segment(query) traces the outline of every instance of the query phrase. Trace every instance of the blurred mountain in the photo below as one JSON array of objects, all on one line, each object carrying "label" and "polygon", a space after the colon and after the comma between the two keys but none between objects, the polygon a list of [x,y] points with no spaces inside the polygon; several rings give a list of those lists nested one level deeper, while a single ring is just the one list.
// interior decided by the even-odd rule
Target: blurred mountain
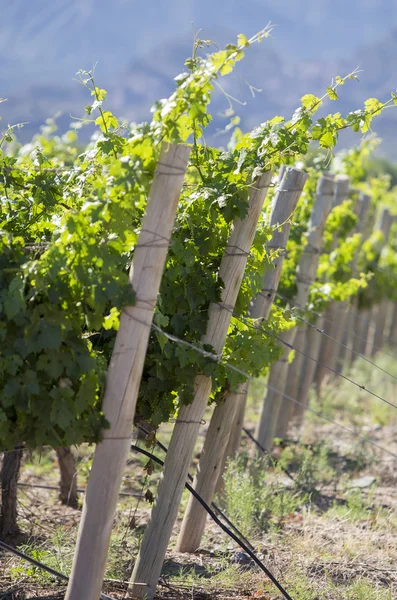
[{"label": "blurred mountain", "polygon": [[[8,102],[0,106],[4,121],[11,123],[30,121],[19,136],[26,139],[39,129],[45,118],[61,112],[60,127],[66,127],[71,120],[70,115],[81,116],[88,99],[86,90],[72,79],[79,68],[90,68],[97,61],[96,75],[99,86],[109,89],[109,108],[129,120],[150,119],[150,107],[156,99],[169,95],[174,87],[173,77],[182,71],[185,58],[190,56],[194,32],[202,28],[200,36],[223,44],[235,40],[239,32],[251,35],[270,21],[276,24],[272,37],[249,49],[235,74],[220,81],[225,90],[246,105],[235,104],[234,108],[241,117],[243,128],[249,128],[277,114],[289,117],[304,93],[322,94],[333,76],[346,74],[358,66],[363,70],[359,82],[350,82],[341,90],[339,103],[330,103],[329,110],[344,112],[361,106],[364,99],[374,96],[384,100],[397,86],[397,0],[266,0],[230,0],[226,3],[215,0],[157,0],[150,2],[135,0],[51,0],[0,0],[0,96],[8,98]],[[375,129],[384,140],[383,150],[391,156],[396,150],[397,108],[376,120]],[[212,131],[222,128],[226,121],[219,116],[229,104],[219,89],[214,98],[213,113],[217,115]],[[352,137],[347,134],[342,142],[349,143]]]}]

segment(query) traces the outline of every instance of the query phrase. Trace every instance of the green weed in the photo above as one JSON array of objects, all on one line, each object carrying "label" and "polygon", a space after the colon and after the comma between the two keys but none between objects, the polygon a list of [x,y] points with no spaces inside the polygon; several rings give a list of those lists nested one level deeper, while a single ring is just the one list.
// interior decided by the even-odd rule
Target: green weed
[{"label": "green weed", "polygon": [[391,589],[376,583],[368,579],[361,578],[351,583],[341,585],[337,585],[328,577],[325,582],[322,578],[321,583],[317,579],[312,579],[300,572],[295,571],[287,575],[287,588],[294,600],[327,600],[330,598],[336,598],[339,600],[392,600]]},{"label": "green weed", "polygon": [[272,479],[269,475],[266,461],[259,460],[252,469],[248,469],[244,461],[241,457],[234,461],[230,461],[225,475],[225,493],[228,517],[233,521],[239,524],[241,531],[248,536],[253,536],[270,529],[279,528],[287,516],[297,511],[308,499],[308,495],[296,489],[287,487],[284,482],[278,478]]},{"label": "green weed", "polygon": [[294,473],[294,479],[295,487],[302,492],[308,494],[313,494],[317,493],[324,487],[329,485],[337,479],[338,474],[331,464],[332,450],[324,443],[307,446],[297,445],[287,446],[283,451],[278,461],[278,468],[285,469]]}]

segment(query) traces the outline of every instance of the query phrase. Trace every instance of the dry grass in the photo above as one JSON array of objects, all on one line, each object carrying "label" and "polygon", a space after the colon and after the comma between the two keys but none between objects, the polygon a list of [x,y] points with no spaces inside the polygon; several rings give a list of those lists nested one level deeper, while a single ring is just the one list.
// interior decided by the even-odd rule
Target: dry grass
[{"label": "dry grass", "polygon": [[[269,569],[282,581],[294,600],[391,600],[397,597],[397,483],[395,460],[314,417],[308,418],[301,446],[292,444],[282,456],[297,482],[294,487],[276,468],[262,471],[246,469],[244,458],[230,467],[230,482],[226,508],[245,532]],[[242,599],[273,600],[282,598],[269,580],[248,560],[242,564],[233,562],[234,558],[243,559],[234,543],[209,521],[201,552],[193,554],[178,554],[173,550],[178,524],[167,557],[158,598],[238,600]],[[67,575],[70,571],[80,512],[60,505],[55,491],[21,487],[19,491],[20,527],[28,535],[22,550]],[[366,398],[362,392],[353,392],[346,382],[341,385],[333,383],[328,386],[321,401],[321,410],[397,453],[397,411]],[[120,498],[109,556],[104,591],[114,598],[122,598],[151,508],[145,501],[134,498]],[[13,556],[2,554],[0,569],[0,600],[59,599],[64,597],[65,585]],[[58,477],[55,453],[45,450],[41,456],[26,457],[21,480],[28,483],[56,485]],[[123,489],[135,493],[145,492],[149,488],[154,494],[159,474],[158,469],[148,480],[143,469],[145,460],[133,455],[123,481]],[[393,401],[396,396],[397,382],[358,363],[354,377]],[[89,472],[92,450],[83,446],[78,453],[79,487],[85,487]],[[258,384],[251,399],[248,425],[252,428],[262,391]],[[351,489],[351,481],[364,475],[375,476],[376,484],[364,489]],[[167,426],[160,431],[160,440],[167,444],[172,427]],[[394,369],[393,361],[382,360],[383,368]],[[298,463],[305,456],[306,470]]]}]

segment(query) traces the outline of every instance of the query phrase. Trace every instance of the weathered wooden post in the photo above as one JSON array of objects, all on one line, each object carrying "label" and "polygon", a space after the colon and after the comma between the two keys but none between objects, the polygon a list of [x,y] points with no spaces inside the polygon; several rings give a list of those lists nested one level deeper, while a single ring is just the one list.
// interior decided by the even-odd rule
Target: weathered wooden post
[{"label": "weathered wooden post", "polygon": [[[391,327],[388,322],[387,322],[391,312],[390,308],[392,304],[392,302],[386,298],[383,298],[379,304],[376,311],[376,315],[374,320],[375,330],[374,334],[372,352],[371,351],[372,356],[376,354],[376,352],[384,346],[385,340],[386,331],[385,330],[387,325],[390,331]],[[396,220],[396,216],[391,216],[389,222],[389,230],[387,233],[387,239],[389,238],[392,225]]]},{"label": "weathered wooden post", "polygon": [[[305,408],[308,404],[310,387],[312,383],[316,369],[317,363],[303,356],[301,377],[297,394],[296,399],[301,405],[296,404],[293,412],[295,423],[300,428],[304,417]],[[317,359],[321,350],[322,335],[318,332],[323,330],[324,326],[324,317],[317,317],[312,324],[317,328],[307,326],[306,338],[303,351],[309,356]]]},{"label": "weathered wooden post", "polygon": [[371,356],[373,356],[380,350],[381,350],[384,344],[384,337],[386,322],[388,314],[388,309],[389,301],[386,299],[382,299],[380,303],[374,308],[372,312],[373,316],[373,322],[374,330],[373,341],[371,351]]},{"label": "weathered wooden post", "polygon": [[[318,357],[320,363],[317,368],[317,372],[316,376],[317,386],[320,387],[324,379],[330,372],[326,369],[325,364],[333,368],[336,361],[338,347],[333,340],[328,337],[323,336],[320,351]],[[339,317],[343,318],[342,312],[345,307],[340,307],[337,302],[331,301],[325,312],[324,327],[325,332],[334,337],[335,330],[332,324],[337,322]],[[349,197],[349,179],[346,175],[341,175],[336,178],[336,189],[334,203],[333,207],[338,206]],[[334,239],[332,250],[336,248],[338,240]],[[296,398],[295,390],[290,388],[291,395]]]},{"label": "weathered wooden post", "polygon": [[[307,243],[299,263],[299,269],[297,277],[298,291],[297,296],[291,305],[305,306],[308,296],[310,286],[315,276],[318,264],[319,250],[322,240],[325,222],[331,208],[335,191],[335,183],[333,178],[324,176],[319,179],[314,203],[306,237]],[[288,403],[283,401],[283,395],[287,379],[289,348],[285,345],[283,357],[271,366],[268,383],[269,387],[265,397],[255,435],[261,446],[267,450],[271,449],[276,432],[277,422],[282,414],[280,426],[284,429],[284,422],[288,422],[287,410],[291,410]],[[293,344],[296,331],[296,326],[280,335],[286,344]]]},{"label": "weathered wooden post", "polygon": [[[132,576],[129,592],[133,597],[150,599],[154,596],[169,541],[175,521],[195,446],[201,421],[211,392],[212,378],[199,373],[195,379],[195,391],[192,403],[181,407],[173,432],[167,454],[157,496],[148,525],[146,529]],[[243,220],[236,219],[220,266],[219,275],[224,284],[220,303],[211,303],[208,314],[207,332],[201,343],[212,345],[217,355],[221,354],[245,269],[248,255],[252,245],[258,220],[272,177],[271,172],[267,172],[252,184],[248,212]]]},{"label": "weathered wooden post", "polygon": [[[317,363],[305,358],[297,398],[301,405],[295,405],[294,416],[297,426],[301,425],[306,406],[308,405],[310,387],[313,381]],[[317,330],[312,327],[307,326],[307,331],[304,353],[315,358],[319,357],[322,336]],[[358,208],[357,212],[358,216],[358,222],[355,232],[363,234],[370,202],[370,197],[365,194],[360,194],[359,199]],[[349,308],[344,306],[345,310],[340,311],[341,322],[339,321],[335,323],[335,330],[331,334],[334,338],[342,343],[345,330],[345,326],[348,327],[349,313]],[[319,317],[313,321],[313,325],[320,331],[324,328],[324,317]],[[355,258],[352,264],[352,273],[356,274],[356,266],[357,259]],[[334,342],[341,354],[343,353],[343,347]],[[335,360],[335,368],[338,366]],[[366,238],[362,238],[362,242]]]},{"label": "weathered wooden post", "polygon": [[[354,330],[356,334],[353,344],[353,349],[355,352],[363,355],[367,355],[371,354],[372,348],[373,332],[370,336],[371,323],[371,319],[373,312],[373,308],[364,308],[355,312],[354,321]],[[379,253],[387,242],[391,226],[391,219],[389,209],[384,209],[381,215],[380,220],[376,228],[383,233],[382,239],[379,243],[378,249]],[[351,363],[353,363],[357,355],[356,354],[351,357]],[[369,285],[371,286],[371,281]]]},{"label": "weathered wooden post", "polygon": [[353,341],[353,350],[354,352],[350,358],[351,365],[357,358],[358,353],[367,356],[368,342],[370,327],[371,311],[367,308],[358,309],[356,304],[356,309],[353,316],[353,330],[355,334]]},{"label": "weathered wooden post", "polygon": [[[244,422],[248,389],[248,381],[242,388],[241,393],[236,401],[238,404],[236,415],[232,425],[232,429],[230,433],[228,442],[220,469],[220,475],[216,489],[216,493],[221,493],[223,486],[223,475],[228,458],[233,457],[237,454],[239,449]],[[255,306],[251,308],[252,314],[259,314],[260,311],[259,298],[264,298],[267,296],[261,294],[255,302]],[[281,184],[287,167],[285,165],[281,165],[278,176],[278,183]],[[271,308],[274,297],[269,297],[269,303],[263,304],[263,315],[266,315],[266,310]],[[279,260],[277,264],[281,266],[277,281],[279,281],[281,275],[282,265]],[[264,289],[272,288],[269,283],[264,282]],[[285,244],[289,238],[290,225],[288,229],[283,231],[288,233]],[[271,277],[274,276],[270,274],[267,276]],[[282,191],[286,193],[287,189]]]},{"label": "weathered wooden post", "polygon": [[388,344],[391,346],[395,346],[397,343],[397,303],[393,302],[391,307],[390,324],[388,338]]},{"label": "weathered wooden post", "polygon": [[[326,220],[331,209],[335,204],[336,193],[332,199],[328,196],[321,203],[316,201],[314,204],[307,236],[307,243],[297,269],[297,295],[290,306],[305,307],[308,301],[310,288],[315,279],[322,246],[323,236]],[[278,389],[294,399],[298,392],[299,380],[301,372],[302,356],[299,352],[296,352],[293,362],[285,367],[283,374],[283,381]],[[275,436],[284,438],[287,433],[289,423],[292,417],[295,406],[293,402],[284,397],[281,402]],[[304,351],[304,345],[305,329],[298,326],[292,330],[292,344],[297,350]],[[337,184],[332,180],[336,192]]]},{"label": "weathered wooden post", "polygon": [[[296,207],[308,175],[302,171],[288,167],[273,199],[269,225],[274,228],[272,239],[268,247],[268,255],[275,250],[279,250],[280,254],[273,262],[273,268],[268,271],[264,277],[262,293],[253,301],[250,311],[249,316],[253,318],[268,318],[275,295],[280,277],[285,254],[285,250],[290,228],[290,218]],[[211,503],[214,495],[227,445],[238,408],[245,399],[247,387],[245,383],[238,386],[235,392],[226,393],[223,400],[216,406],[207,432],[194,483],[194,488],[207,503]],[[185,513],[177,543],[176,550],[182,552],[193,552],[199,547],[206,523],[207,513],[199,503],[191,496]]]},{"label": "weathered wooden post", "polygon": [[[358,221],[356,229],[356,232],[361,234],[361,247],[368,237],[370,232],[370,227],[368,227],[368,216],[371,198],[368,194],[360,193],[359,197],[358,212]],[[347,310],[345,319],[342,323],[338,324],[338,328],[335,337],[347,347],[352,348],[353,341],[349,342],[351,336],[354,319],[353,314],[355,303],[357,303],[355,298],[351,303],[347,305]],[[338,357],[336,361],[335,367],[338,373],[342,372],[347,357],[347,353],[351,355],[345,347],[339,347]],[[358,252],[352,262],[352,275],[357,277],[358,273],[357,265],[358,261]]]},{"label": "weathered wooden post", "polygon": [[136,293],[136,302],[134,306],[125,307],[121,315],[119,328],[109,367],[103,405],[103,411],[110,425],[103,435],[103,440],[97,445],[87,488],[72,569],[65,600],[99,600],[114,517],[123,472],[129,452],[135,408],[156,301],[178,203],[191,150],[187,146],[164,144],[151,189],[139,239],[134,251],[133,263],[130,270],[130,281]]}]

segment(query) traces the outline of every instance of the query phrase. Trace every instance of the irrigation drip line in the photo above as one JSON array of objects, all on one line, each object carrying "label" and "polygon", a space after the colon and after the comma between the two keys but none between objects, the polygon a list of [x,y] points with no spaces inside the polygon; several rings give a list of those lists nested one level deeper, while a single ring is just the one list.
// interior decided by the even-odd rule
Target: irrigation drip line
[{"label": "irrigation drip line", "polygon": [[264,447],[251,433],[247,428],[243,427],[243,431],[251,441],[253,441],[258,448],[264,453],[266,454],[270,454],[270,452],[264,448]]},{"label": "irrigation drip line", "polygon": [[[230,528],[234,530],[237,535],[254,551],[254,548],[244,535],[240,531],[229,519],[219,507],[216,503],[212,501],[211,506],[224,520],[228,524]],[[165,445],[164,445],[156,439],[156,445],[166,454],[168,450]],[[146,434],[150,433],[145,428],[138,424],[136,427]],[[193,483],[193,477],[189,472],[187,477],[188,477],[189,481]]]},{"label": "irrigation drip line", "polygon": [[[288,395],[268,384],[264,383],[264,387],[271,389],[285,398],[301,406],[306,410],[312,412],[321,418],[348,432],[353,436],[362,439],[367,443],[376,447],[385,453],[388,454],[394,458],[397,458],[397,454],[396,454],[381,446],[372,440],[359,434],[340,423],[329,418],[314,410]],[[201,348],[185,340],[183,340],[164,331],[156,325],[152,324],[152,327],[160,332],[171,341],[185,345],[200,353],[204,356],[224,365],[227,368],[244,376],[248,380],[254,380],[255,378],[243,370],[220,359],[217,355],[204,350]]]},{"label": "irrigation drip line", "polygon": [[0,547],[9,552],[15,555],[46,571],[55,577],[67,582],[68,581],[68,577],[46,565],[42,563],[20,551],[16,549],[2,541],[0,541]]},{"label": "irrigation drip line", "polygon": [[[243,431],[247,436],[265,455],[269,455],[271,458],[271,453],[267,450],[264,447],[251,433],[247,428],[243,427],[242,429]],[[280,466],[281,471],[285,473],[294,483],[295,481],[294,477],[289,473],[289,471],[285,468]]]},{"label": "irrigation drip line", "polygon": [[331,336],[324,331],[295,313],[293,308],[301,308],[299,307],[293,307],[290,309],[279,307],[284,313],[291,312],[294,316],[294,317],[316,331],[318,333],[324,336],[353,354],[361,358],[365,361],[392,378],[397,380],[396,376],[379,366],[374,362],[369,359],[362,354],[349,347],[335,338]]},{"label": "irrigation drip line", "polygon": [[[392,407],[397,409],[397,405],[377,394],[362,384],[360,384],[347,376],[341,373],[318,360],[284,340],[279,336],[261,326],[256,326],[250,323],[245,319],[243,317],[237,316],[232,313],[235,318],[249,327],[255,330],[263,331],[267,335],[278,341],[289,349],[294,351],[315,363],[325,368],[339,377],[347,381],[376,398]],[[225,305],[223,308],[232,312]]]},{"label": "irrigation drip line", "polygon": [[[69,578],[63,574],[57,571],[35,559],[16,549],[11,546],[0,540],[0,548],[22,559],[47,572],[55,577],[67,582],[69,581]],[[115,600],[107,595],[101,592],[100,600]]]},{"label": "irrigation drip line", "polygon": [[[271,572],[267,568],[252,550],[241,540],[225,525],[222,522],[211,508],[201,497],[188,482],[185,482],[185,486],[188,490],[203,507],[208,513],[215,523],[230,537],[245,551],[260,569],[264,572],[283,595],[286,600],[293,600],[292,598]],[[143,454],[158,464],[164,467],[164,462],[156,456],[148,451],[135,445],[131,445],[131,449]]]},{"label": "irrigation drip line", "polygon": [[[35,484],[22,482],[18,482],[17,485],[23,487],[28,487],[42,489],[50,490],[59,491],[59,487],[55,486],[40,484]],[[132,497],[141,498],[144,497],[140,494],[135,493],[119,492],[119,495],[125,497]],[[80,488],[76,490],[79,493],[86,493],[86,489]]]}]

